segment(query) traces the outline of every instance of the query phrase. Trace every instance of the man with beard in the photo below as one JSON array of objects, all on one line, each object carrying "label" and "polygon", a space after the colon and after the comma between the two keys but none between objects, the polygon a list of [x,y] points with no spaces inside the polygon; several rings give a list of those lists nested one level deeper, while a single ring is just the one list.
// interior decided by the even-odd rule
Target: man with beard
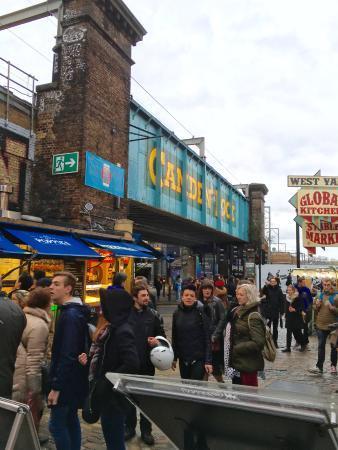
[{"label": "man with beard", "polygon": [[[147,285],[140,283],[136,283],[132,291],[134,302],[134,306],[129,318],[129,322],[135,334],[137,351],[139,357],[140,363],[139,375],[149,375],[153,376],[155,373],[155,369],[151,362],[150,357],[151,349],[160,343],[154,338],[157,336],[165,336],[162,319],[158,312],[149,306],[149,293]],[[154,438],[152,434],[152,425],[147,418],[140,414],[140,419],[141,439],[148,445],[154,445]],[[128,440],[135,436],[135,430],[137,422],[136,409],[132,404],[127,416],[126,425],[125,440]]]}]

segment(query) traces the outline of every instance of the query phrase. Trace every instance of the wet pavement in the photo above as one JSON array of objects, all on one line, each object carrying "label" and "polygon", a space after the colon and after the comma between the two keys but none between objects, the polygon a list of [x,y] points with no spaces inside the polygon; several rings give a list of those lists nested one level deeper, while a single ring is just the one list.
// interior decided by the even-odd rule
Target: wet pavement
[{"label": "wet pavement", "polygon": [[[338,375],[330,375],[329,352],[329,347],[327,344],[326,361],[323,375],[317,376],[308,374],[307,369],[315,366],[317,353],[317,338],[314,336],[310,337],[309,350],[302,353],[297,350],[292,350],[291,353],[282,353],[281,350],[284,346],[286,341],[286,329],[280,329],[278,343],[280,348],[274,363],[266,362],[265,369],[265,380],[259,379],[259,386],[267,386],[269,385],[275,389],[286,389],[289,391],[305,393],[316,393],[323,391],[330,393],[338,392]],[[140,432],[137,428],[137,436],[127,443],[127,450],[151,449],[162,450],[171,450],[175,448],[161,431],[154,425],[153,432],[155,440],[155,446],[151,447],[144,444],[140,437]],[[102,450],[106,449],[102,435],[100,424],[89,425],[82,422],[82,436],[83,440],[82,449]],[[165,329],[167,336],[171,337],[171,317],[176,305],[172,301],[172,305],[165,304],[159,306],[159,310],[163,317]],[[46,435],[49,411],[45,410],[41,426],[41,434]],[[178,377],[180,373],[169,370],[164,372],[158,372],[157,375],[164,376]],[[42,448],[46,450],[56,449],[51,438]]]}]

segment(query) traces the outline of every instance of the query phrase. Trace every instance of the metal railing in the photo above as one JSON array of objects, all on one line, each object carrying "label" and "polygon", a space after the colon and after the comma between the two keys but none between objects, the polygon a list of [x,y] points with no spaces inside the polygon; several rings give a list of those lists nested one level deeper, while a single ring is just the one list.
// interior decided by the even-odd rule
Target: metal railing
[{"label": "metal railing", "polygon": [[0,58],[0,85],[6,92],[6,101],[5,122],[8,126],[10,112],[11,98],[16,97],[26,102],[30,110],[30,133],[33,134],[34,124],[34,113],[36,105],[36,86],[37,78],[26,72],[10,62],[1,57]]}]

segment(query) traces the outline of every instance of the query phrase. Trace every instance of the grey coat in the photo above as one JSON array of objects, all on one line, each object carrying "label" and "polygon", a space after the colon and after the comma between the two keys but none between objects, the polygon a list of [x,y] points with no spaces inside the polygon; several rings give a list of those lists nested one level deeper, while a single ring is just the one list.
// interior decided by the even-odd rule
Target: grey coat
[{"label": "grey coat", "polygon": [[12,394],[13,380],[17,350],[20,343],[23,332],[26,325],[26,318],[21,308],[12,301],[6,297],[0,295],[0,397],[11,398]]}]

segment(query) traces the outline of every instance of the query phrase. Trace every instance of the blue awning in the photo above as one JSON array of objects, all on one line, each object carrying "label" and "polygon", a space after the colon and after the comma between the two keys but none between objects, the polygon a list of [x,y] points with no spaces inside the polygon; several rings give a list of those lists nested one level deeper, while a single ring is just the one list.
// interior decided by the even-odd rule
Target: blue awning
[{"label": "blue awning", "polygon": [[30,255],[30,253],[23,250],[11,242],[0,232],[0,255],[7,256],[16,257],[20,258],[25,255]]},{"label": "blue awning", "polygon": [[110,251],[114,256],[127,256],[136,258],[149,259],[156,259],[149,248],[143,247],[139,245],[127,242],[116,241],[112,240],[104,240],[91,237],[83,237],[83,239],[97,247]]},{"label": "blue awning", "polygon": [[8,227],[4,227],[5,231],[19,240],[33,248],[40,255],[54,257],[74,257],[86,259],[96,259],[101,257],[100,255],[80,240],[75,238],[71,233],[50,231],[48,230],[39,230],[35,229],[19,228],[7,226]]}]

